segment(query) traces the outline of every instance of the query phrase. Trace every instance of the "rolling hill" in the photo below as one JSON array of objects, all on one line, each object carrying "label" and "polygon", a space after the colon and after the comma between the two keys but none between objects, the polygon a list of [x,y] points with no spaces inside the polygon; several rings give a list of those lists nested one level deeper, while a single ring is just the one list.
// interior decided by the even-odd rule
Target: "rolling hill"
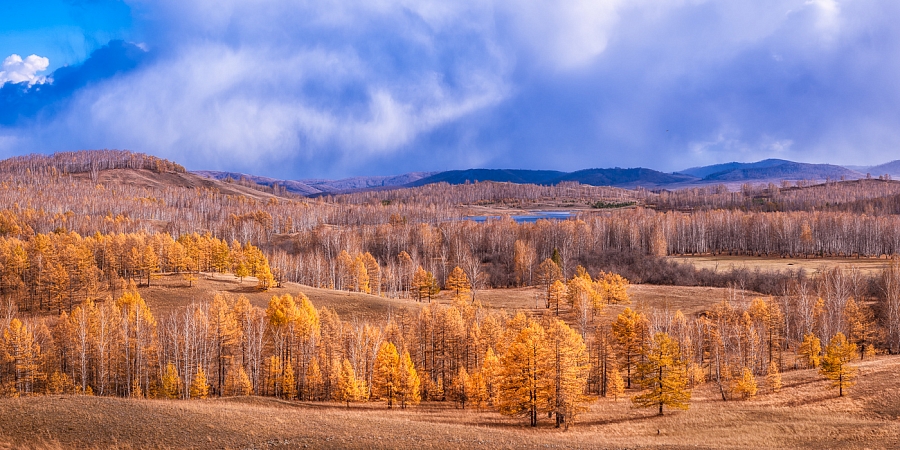
[{"label": "rolling hill", "polygon": [[260,185],[271,187],[277,184],[292,193],[304,196],[312,196],[339,193],[367,189],[404,186],[434,174],[433,172],[415,172],[393,176],[356,177],[336,180],[318,179],[294,180],[285,180],[233,172],[213,171],[201,170],[190,172],[196,175],[211,179],[219,180],[232,179],[237,180],[244,179]]},{"label": "rolling hill", "polygon": [[453,185],[478,182],[500,182],[522,184],[555,185],[564,182],[575,182],[587,185],[616,187],[632,189],[637,187],[674,189],[704,185],[725,184],[732,186],[747,182],[765,183],[786,180],[850,180],[864,178],[867,171],[875,176],[885,174],[900,177],[900,160],[876,166],[850,168],[829,164],[815,164],[795,162],[781,159],[768,159],[750,163],[734,162],[695,167],[672,173],[668,173],[646,168],[596,168],[567,172],[550,170],[500,169],[472,169],[435,172],[414,172],[393,176],[356,177],[337,180],[316,179],[284,180],[232,172],[196,171],[191,173],[212,179],[223,180],[230,178],[238,180],[242,178],[264,186],[278,185],[293,193],[305,196],[314,196],[366,190],[417,187],[437,183],[447,183]]},{"label": "rolling hill", "polygon": [[888,174],[894,177],[900,177],[900,160],[896,160],[890,162],[879,165],[866,167],[861,169],[860,172],[870,173],[874,178],[881,175]]},{"label": "rolling hill", "polygon": [[698,177],[704,182],[730,182],[776,180],[814,180],[837,179],[856,179],[865,177],[862,173],[840,166],[827,164],[815,164],[801,163],[778,159],[768,159],[753,163],[741,163],[735,162],[690,168],[677,173]]},{"label": "rolling hill", "polygon": [[776,159],[768,159],[752,163],[746,163],[734,162],[704,166],[694,167],[677,172],[678,173],[688,175],[702,179],[713,174],[738,170],[768,168],[791,162],[786,160]]},{"label": "rolling hill", "polygon": [[449,184],[463,184],[469,182],[487,181],[516,183],[521,184],[556,184],[558,178],[565,175],[565,172],[545,170],[520,170],[498,169],[470,169],[466,170],[456,170],[440,172],[405,185],[411,187],[421,186],[434,183],[445,182]]}]

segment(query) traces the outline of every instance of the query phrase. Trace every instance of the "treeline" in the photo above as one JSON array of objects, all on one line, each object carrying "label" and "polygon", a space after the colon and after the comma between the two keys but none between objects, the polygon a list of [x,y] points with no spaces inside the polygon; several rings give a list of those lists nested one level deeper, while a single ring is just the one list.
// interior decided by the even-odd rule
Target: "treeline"
[{"label": "treeline", "polygon": [[33,312],[73,310],[74,306],[86,301],[96,301],[108,295],[117,296],[130,281],[149,286],[154,276],[162,272],[183,273],[189,283],[195,278],[191,273],[204,272],[233,273],[240,277],[255,276],[258,280],[258,288],[265,290],[276,281],[266,258],[258,248],[250,244],[242,245],[236,241],[229,244],[210,235],[186,234],[175,239],[167,233],[96,234],[84,237],[74,232],[60,232],[45,234],[36,234],[26,239],[0,237],[0,296],[21,310]]},{"label": "treeline", "polygon": [[708,382],[717,384],[723,400],[749,398],[761,391],[779,391],[782,370],[822,366],[823,375],[839,380],[840,394],[853,383],[852,361],[898,345],[896,305],[900,299],[900,264],[894,264],[882,275],[891,300],[877,306],[878,317],[864,303],[854,300],[854,274],[837,268],[827,271],[808,285],[799,285],[782,297],[745,299],[734,295],[700,317],[688,317],[678,312],[626,308],[618,314],[610,312],[613,295],[603,291],[603,281],[612,276],[604,273],[595,280],[582,270],[568,280],[553,279],[545,308],[533,317],[520,313],[512,317],[472,301],[464,279],[452,304],[427,304],[418,312],[400,310],[380,324],[342,320],[332,309],[314,307],[305,296],[275,295],[265,309],[252,306],[246,298],[217,295],[211,302],[193,304],[162,318],[156,318],[132,284],[116,301],[86,302],[55,318],[23,319],[10,309],[0,322],[0,386],[4,395],[63,393],[187,399],[211,396],[268,395],[291,400],[352,402],[382,400],[402,408],[423,401],[453,402],[459,407],[494,408],[502,413],[523,416],[534,426],[545,413],[555,418],[557,426],[567,426],[597,398],[630,396],[637,406],[688,408],[691,387]]},{"label": "treeline", "polygon": [[59,174],[90,173],[92,180],[96,182],[98,173],[103,170],[116,169],[138,169],[149,170],[159,173],[171,172],[176,173],[185,173],[185,168],[179,164],[147,154],[116,150],[94,150],[95,151],[59,152],[51,155],[35,154],[10,158],[0,162],[0,172],[20,175]]},{"label": "treeline", "polygon": [[784,181],[779,185],[771,183],[754,185],[747,182],[735,191],[721,185],[680,189],[672,191],[665,190],[642,197],[646,204],[660,211],[678,210],[682,211],[728,209],[759,212],[794,211],[815,211],[849,212],[856,214],[896,214],[900,212],[898,200],[900,193],[900,182],[892,181],[889,176],[881,176],[874,179],[867,179],[848,181],[830,181],[818,184],[807,181]]},{"label": "treeline", "polygon": [[418,266],[434,274],[439,284],[444,287],[451,268],[460,266],[477,287],[504,287],[535,284],[534,274],[540,262],[557,253],[564,276],[571,276],[579,264],[593,272],[603,270],[619,272],[638,282],[722,286],[733,283],[771,294],[777,293],[790,274],[763,274],[740,270],[716,273],[683,267],[659,258],[666,255],[705,254],[798,257],[882,257],[900,252],[900,219],[896,216],[856,216],[845,213],[796,212],[790,213],[758,213],[726,210],[660,213],[639,208],[615,213],[582,215],[578,220],[517,223],[511,219],[477,223],[469,221],[450,221],[434,225],[397,222],[375,226],[337,227],[322,226],[281,240],[275,250],[269,252],[274,265],[284,268],[286,279],[314,286],[344,289],[348,286],[343,280],[349,260],[365,256],[378,276],[369,276],[372,291],[392,296],[408,296],[411,277]]}]

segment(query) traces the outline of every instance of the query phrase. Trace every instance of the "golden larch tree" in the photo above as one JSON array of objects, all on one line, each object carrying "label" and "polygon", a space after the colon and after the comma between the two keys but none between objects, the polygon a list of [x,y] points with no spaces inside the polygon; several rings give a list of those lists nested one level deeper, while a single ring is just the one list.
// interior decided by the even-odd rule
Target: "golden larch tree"
[{"label": "golden larch tree", "polygon": [[364,380],[358,379],[351,363],[348,359],[343,359],[339,372],[337,382],[335,393],[335,400],[346,403],[349,409],[350,403],[359,401],[363,399],[366,390]]},{"label": "golden larch tree", "polygon": [[768,366],[767,377],[767,383],[772,390],[772,392],[776,393],[780,391],[782,387],[782,380],[780,371],[776,362],[772,361]]},{"label": "golden larch tree", "polygon": [[585,393],[590,366],[586,346],[582,337],[564,322],[558,319],[553,319],[546,330],[546,344],[552,366],[552,401],[557,428],[564,426],[567,430],[578,414],[586,410],[590,399]]},{"label": "golden larch tree", "polygon": [[758,391],[758,386],[756,378],[751,370],[747,367],[743,367],[741,371],[740,377],[736,378],[733,390],[745,400],[755,396]]},{"label": "golden larch tree", "polygon": [[205,373],[201,367],[199,367],[194,377],[190,387],[190,397],[193,399],[204,399],[208,397],[209,385]]},{"label": "golden larch tree", "polygon": [[465,368],[461,366],[457,374],[453,379],[450,389],[450,397],[459,404],[462,409],[465,409],[466,403],[470,400],[471,394],[471,378]]},{"label": "golden larch tree", "polygon": [[457,299],[463,294],[471,291],[471,284],[465,272],[457,265],[451,272],[447,280],[446,288],[449,290],[454,291],[454,295]]},{"label": "golden larch tree", "polygon": [[400,356],[394,344],[390,342],[385,342],[380,346],[376,356],[372,381],[372,389],[375,396],[386,401],[389,410],[391,409],[398,390],[400,363]]},{"label": "golden larch tree", "polygon": [[839,389],[839,396],[843,396],[843,390],[854,385],[858,369],[849,364],[853,358],[857,350],[856,345],[848,341],[843,333],[837,333],[828,344],[822,362],[820,372],[823,376],[832,381],[831,386]]},{"label": "golden larch tree", "polygon": [[566,284],[559,280],[555,280],[550,287],[548,295],[548,307],[554,309],[556,316],[559,316],[559,311],[560,305],[567,297],[567,288]]},{"label": "golden larch tree", "polygon": [[798,351],[799,355],[808,368],[816,368],[819,366],[821,358],[821,342],[819,338],[811,333],[804,335]]},{"label": "golden larch tree", "polygon": [[643,315],[636,312],[630,308],[626,308],[617,317],[611,328],[612,333],[616,340],[621,360],[621,365],[626,373],[626,384],[627,388],[631,388],[632,376],[638,358],[644,346],[644,338],[646,331],[646,319]]},{"label": "golden larch tree", "polygon": [[402,409],[409,405],[415,405],[419,403],[421,398],[421,381],[413,363],[409,352],[405,350],[400,359],[400,364],[398,370],[398,387],[397,394]]},{"label": "golden larch tree", "polygon": [[507,415],[523,415],[529,418],[530,425],[536,427],[539,414],[547,412],[552,406],[552,382],[553,370],[551,356],[548,351],[544,327],[532,320],[527,327],[521,330],[510,345],[502,360],[503,371],[501,376],[498,403],[500,412]]},{"label": "golden larch tree", "polygon": [[166,398],[171,399],[175,399],[179,398],[181,381],[175,366],[171,361],[166,366],[162,379],[161,394]]},{"label": "golden larch tree", "polygon": [[690,393],[687,387],[687,377],[684,363],[681,358],[681,353],[678,343],[666,333],[660,332],[654,335],[650,344],[644,352],[644,362],[637,365],[638,371],[637,381],[646,392],[632,397],[633,403],[640,407],[657,407],[659,416],[663,414],[663,406],[681,409],[689,409]]},{"label": "golden larch tree", "polygon": [[627,292],[627,289],[630,283],[627,279],[616,273],[609,273],[601,271],[598,276],[596,283],[601,297],[606,304],[626,304],[630,303],[630,298]]}]

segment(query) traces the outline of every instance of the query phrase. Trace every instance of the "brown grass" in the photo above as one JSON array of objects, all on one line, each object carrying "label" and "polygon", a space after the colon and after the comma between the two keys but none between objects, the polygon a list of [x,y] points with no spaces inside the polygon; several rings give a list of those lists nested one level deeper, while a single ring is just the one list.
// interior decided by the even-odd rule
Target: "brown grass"
[{"label": "brown grass", "polygon": [[523,419],[506,417],[492,411],[459,410],[448,403],[429,403],[405,410],[386,410],[383,403],[356,404],[351,408],[336,404],[317,404],[252,397],[188,401],[142,400],[70,396],[32,397],[0,400],[0,447],[21,448],[479,448],[814,448],[889,448],[900,442],[900,382],[895,375],[900,369],[900,357],[882,357],[860,363],[861,382],[840,399],[812,369],[784,373],[784,390],[775,394],[761,388],[761,395],[751,400],[723,402],[712,383],[695,389],[689,411],[668,411],[660,418],[650,410],[634,409],[628,400],[599,399],[568,433],[552,428],[551,420],[544,417],[537,429],[528,428]]},{"label": "brown grass", "polygon": [[367,294],[316,288],[293,283],[285,283],[281,288],[273,288],[263,292],[256,289],[256,279],[248,277],[241,282],[231,274],[199,274],[191,287],[182,275],[164,275],[153,279],[150,287],[141,287],[139,291],[156,316],[163,315],[179,307],[189,305],[193,302],[205,302],[211,300],[217,292],[233,296],[245,295],[253,305],[266,308],[270,299],[277,295],[290,294],[296,298],[300,292],[307,295],[316,307],[326,306],[336,310],[343,320],[381,320],[391,312],[402,308],[417,309],[422,306],[411,299],[393,299]]},{"label": "brown grass", "polygon": [[672,260],[693,265],[699,269],[707,269],[717,271],[728,271],[734,268],[745,268],[750,270],[775,271],[796,270],[802,268],[811,274],[824,268],[829,268],[834,266],[847,267],[856,267],[865,274],[870,275],[879,273],[888,265],[889,260],[882,258],[791,258],[740,256],[671,256]]},{"label": "brown grass", "polygon": [[[326,306],[337,311],[343,320],[366,320],[378,322],[403,309],[417,311],[428,303],[408,299],[396,299],[367,294],[318,288],[288,282],[281,287],[262,292],[255,288],[256,279],[246,277],[242,283],[230,274],[200,274],[191,288],[182,275],[169,274],[154,278],[150,287],[140,287],[140,292],[157,317],[167,314],[180,307],[196,302],[210,301],[217,292],[233,296],[245,295],[253,305],[265,308],[272,297],[276,295],[290,294],[297,297],[300,292],[307,295],[316,307]],[[695,315],[708,309],[725,298],[727,289],[722,288],[643,285],[631,285],[628,291],[632,301],[630,305],[610,305],[604,315],[612,317],[618,314],[627,306],[641,309],[680,310],[687,315]],[[475,297],[487,308],[506,310],[511,315],[521,311],[534,315],[541,315],[547,311],[544,307],[543,292],[539,287],[478,290]],[[434,298],[433,303],[450,304],[454,295],[452,291],[443,291]],[[737,295],[748,300],[760,295],[749,291],[739,291]],[[563,306],[560,311],[565,318],[569,312],[569,306]]]},{"label": "brown grass", "polygon": [[[626,307],[642,309],[654,309],[675,311],[680,310],[687,315],[694,315],[709,309],[715,304],[726,298],[727,292],[726,288],[704,287],[667,286],[637,284],[629,286],[628,291],[632,303],[628,305],[609,305],[607,312],[617,314]],[[522,311],[540,313],[544,311],[544,292],[541,288],[528,287],[522,288],[481,290],[476,293],[476,297],[487,307],[503,309],[511,312]],[[444,290],[436,300],[443,303],[449,303],[453,293]],[[750,299],[762,295],[749,291],[737,291],[739,298]],[[568,310],[569,306],[563,306],[561,310]]]}]

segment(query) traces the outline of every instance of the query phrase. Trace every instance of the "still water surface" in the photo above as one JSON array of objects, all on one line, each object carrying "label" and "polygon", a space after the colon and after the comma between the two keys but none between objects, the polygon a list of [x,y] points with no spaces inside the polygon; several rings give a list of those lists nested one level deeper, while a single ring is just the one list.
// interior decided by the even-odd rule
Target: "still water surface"
[{"label": "still water surface", "polygon": [[[509,217],[519,223],[532,223],[542,219],[551,220],[567,220],[575,215],[575,211],[532,211],[528,214],[518,215],[510,215]],[[503,216],[470,216],[465,219],[477,222],[484,222],[490,219],[497,220],[501,219]]]}]

